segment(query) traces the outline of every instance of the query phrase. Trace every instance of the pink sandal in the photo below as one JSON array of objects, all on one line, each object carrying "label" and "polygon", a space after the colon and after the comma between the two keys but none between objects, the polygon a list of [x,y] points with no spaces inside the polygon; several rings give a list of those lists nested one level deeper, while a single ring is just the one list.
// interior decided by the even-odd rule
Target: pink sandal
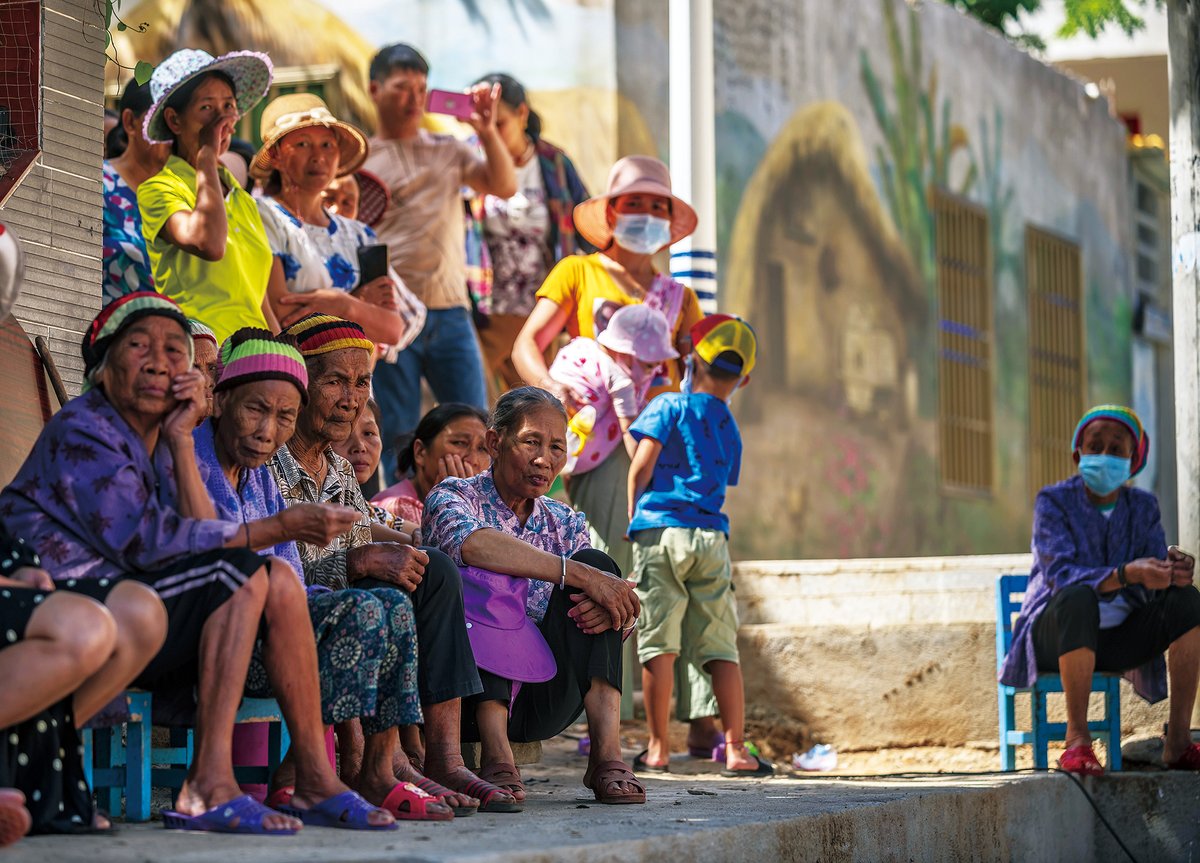
[{"label": "pink sandal", "polygon": [[1082,744],[1066,749],[1058,761],[1058,769],[1072,774],[1098,776],[1104,775],[1104,769],[1098,760],[1090,744]]},{"label": "pink sandal", "polygon": [[[379,806],[390,813],[398,820],[444,821],[451,820],[455,817],[454,813],[446,803],[409,782],[399,782]],[[430,811],[431,806],[440,806],[445,811]]]}]

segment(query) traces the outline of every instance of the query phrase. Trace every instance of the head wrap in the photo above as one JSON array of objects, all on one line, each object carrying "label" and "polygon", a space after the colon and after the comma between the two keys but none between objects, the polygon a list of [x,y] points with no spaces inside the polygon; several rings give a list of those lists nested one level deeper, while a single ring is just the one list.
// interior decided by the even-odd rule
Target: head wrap
[{"label": "head wrap", "polygon": [[357,323],[326,314],[314,313],[303,318],[284,329],[281,335],[291,337],[302,355],[306,358],[347,348],[360,348],[373,353],[375,344],[366,338],[363,328]]},{"label": "head wrap", "polygon": [[227,339],[220,351],[220,372],[214,392],[228,390],[247,383],[266,380],[281,380],[294,384],[300,392],[303,403],[307,402],[308,374],[302,355],[289,341],[263,329],[247,327],[238,330]]},{"label": "head wrap", "polygon": [[1079,450],[1085,429],[1094,422],[1101,420],[1113,421],[1122,425],[1130,432],[1134,442],[1134,451],[1131,461],[1130,476],[1136,476],[1144,467],[1148,457],[1149,441],[1139,417],[1131,408],[1118,405],[1099,405],[1086,412],[1078,423],[1072,438],[1072,452]]},{"label": "head wrap", "polygon": [[748,375],[755,366],[757,347],[756,335],[752,327],[740,317],[724,314],[713,314],[699,320],[690,330],[693,349],[703,361],[713,367],[731,374]]},{"label": "head wrap", "polygon": [[193,340],[206,339],[212,342],[214,346],[219,348],[219,342],[214,332],[204,324],[198,320],[189,318],[188,323],[189,330]]},{"label": "head wrap", "polygon": [[85,377],[90,377],[103,360],[114,341],[132,323],[142,318],[154,315],[167,317],[177,322],[185,334],[190,335],[187,341],[190,365],[194,358],[194,347],[188,320],[174,301],[154,291],[142,291],[129,294],[114,301],[104,308],[92,322],[84,334],[82,344],[82,354],[85,366]]}]

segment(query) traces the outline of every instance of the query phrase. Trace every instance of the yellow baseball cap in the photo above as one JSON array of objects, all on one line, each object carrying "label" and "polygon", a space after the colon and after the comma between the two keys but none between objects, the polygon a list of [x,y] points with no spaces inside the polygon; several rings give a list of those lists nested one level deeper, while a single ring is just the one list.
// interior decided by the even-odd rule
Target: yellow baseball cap
[{"label": "yellow baseball cap", "polygon": [[690,333],[694,351],[710,366],[732,374],[749,375],[756,361],[757,340],[753,328],[740,317],[724,314],[714,314],[705,317],[691,328]]}]

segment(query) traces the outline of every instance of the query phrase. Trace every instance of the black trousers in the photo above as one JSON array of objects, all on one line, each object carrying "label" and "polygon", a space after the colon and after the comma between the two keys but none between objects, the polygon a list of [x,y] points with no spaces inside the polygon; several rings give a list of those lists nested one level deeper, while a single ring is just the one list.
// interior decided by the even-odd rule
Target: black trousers
[{"label": "black trousers", "polygon": [[1156,592],[1147,604],[1133,610],[1118,627],[1100,630],[1099,597],[1092,587],[1076,584],[1056,594],[1034,623],[1033,639],[1038,667],[1041,671],[1058,672],[1058,657],[1073,650],[1086,648],[1096,652],[1096,671],[1119,673],[1136,668],[1162,654],[1172,642],[1200,624],[1200,592],[1194,586],[1169,588]]},{"label": "black trousers", "polygon": [[[516,742],[540,741],[554,737],[571,725],[579,715],[594,678],[604,680],[620,692],[622,681],[622,640],[620,632],[610,630],[597,635],[584,634],[566,613],[574,606],[567,591],[555,589],[539,628],[557,663],[555,677],[541,683],[522,683],[512,704],[508,733],[509,740]],[[462,737],[468,741],[479,741],[479,734],[475,715],[477,704],[492,699],[509,705],[513,682],[480,668],[483,691],[463,701]],[[620,577],[620,569],[608,555],[595,549],[583,549],[571,558]]]},{"label": "black trousers", "polygon": [[[418,647],[418,688],[422,705],[429,705],[469,696],[481,691],[482,687],[467,634],[461,577],[457,567],[446,554],[436,548],[422,547],[429,557],[422,581],[411,594],[416,623]],[[372,578],[352,582],[355,589],[396,588],[395,584]]]}]

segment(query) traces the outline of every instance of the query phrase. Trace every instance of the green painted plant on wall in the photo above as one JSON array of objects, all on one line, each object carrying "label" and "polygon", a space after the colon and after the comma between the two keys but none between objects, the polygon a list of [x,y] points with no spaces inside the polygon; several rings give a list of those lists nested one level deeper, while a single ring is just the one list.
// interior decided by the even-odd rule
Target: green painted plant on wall
[{"label": "green painted plant on wall", "polygon": [[936,283],[933,218],[929,200],[932,188],[939,187],[965,195],[975,183],[976,169],[973,158],[960,182],[950,189],[950,162],[955,153],[961,150],[970,158],[967,132],[951,122],[949,98],[937,103],[937,66],[931,68],[927,78],[923,75],[921,32],[915,9],[908,8],[908,48],[904,44],[893,0],[881,0],[891,64],[894,107],[890,104],[866,50],[860,51],[860,74],[885,144],[875,149],[883,193],[898,230],[931,294]]}]

